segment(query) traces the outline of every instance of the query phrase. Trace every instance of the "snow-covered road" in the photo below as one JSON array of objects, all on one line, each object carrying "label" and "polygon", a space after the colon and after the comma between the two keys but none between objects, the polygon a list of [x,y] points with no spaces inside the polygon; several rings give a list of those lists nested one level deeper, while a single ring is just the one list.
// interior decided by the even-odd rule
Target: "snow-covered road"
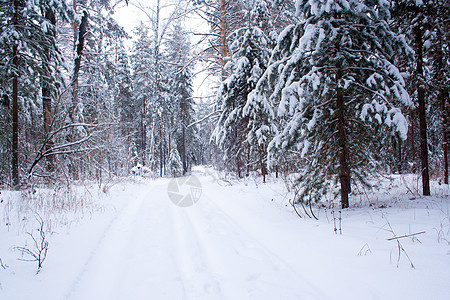
[{"label": "snow-covered road", "polygon": [[[297,272],[281,257],[263,245],[235,221],[235,217],[222,209],[217,199],[225,200],[219,195],[211,197],[207,190],[198,202],[192,206],[185,208],[174,205],[169,199],[167,191],[167,180],[144,188],[148,190],[143,196],[132,198],[104,230],[68,294],[66,299],[195,299],[322,299],[321,294],[307,279]],[[200,177],[202,181],[208,177]]]},{"label": "snow-covered road", "polygon": [[[19,261],[20,254],[14,247],[18,245],[30,246],[30,238],[25,234],[34,227],[21,228],[22,212],[12,210],[7,214],[13,225],[0,225],[0,257],[6,268],[0,268],[0,300],[225,300],[378,299],[448,299],[450,276],[450,200],[448,186],[431,198],[412,198],[403,192],[404,187],[387,189],[369,199],[377,199],[379,208],[363,203],[342,212],[343,235],[335,235],[333,229],[334,220],[329,208],[315,208],[320,220],[304,218],[300,220],[289,205],[288,194],[282,181],[271,177],[267,184],[260,184],[260,178],[247,178],[229,185],[211,170],[199,168],[193,172],[201,184],[199,201],[189,207],[176,206],[182,198],[174,198],[170,179],[125,179],[112,187],[107,194],[92,188],[91,194],[99,209],[85,210],[81,212],[54,215],[51,231],[48,235],[49,251],[43,267],[37,275],[35,263]],[[400,252],[396,241],[387,239],[415,232],[426,232],[414,238],[400,239],[404,251]],[[5,215],[12,200],[3,192],[0,207]],[[185,195],[192,192],[185,183],[175,195]],[[406,253],[416,267],[411,269]]]}]

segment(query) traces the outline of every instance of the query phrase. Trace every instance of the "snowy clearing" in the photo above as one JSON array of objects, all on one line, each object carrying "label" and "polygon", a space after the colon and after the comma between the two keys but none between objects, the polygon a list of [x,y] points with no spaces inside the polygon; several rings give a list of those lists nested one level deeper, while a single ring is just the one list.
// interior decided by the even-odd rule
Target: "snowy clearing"
[{"label": "snowy clearing", "polygon": [[[352,198],[351,208],[342,212],[342,235],[335,234],[333,215],[328,207],[315,208],[319,221],[307,218],[299,219],[289,204],[289,197],[281,180],[270,179],[268,184],[259,184],[259,179],[249,179],[231,184],[219,180],[210,170],[198,168],[193,174],[202,182],[200,201],[189,207],[180,207],[173,204],[168,195],[169,179],[123,181],[113,186],[106,195],[100,192],[92,195],[96,202],[90,209],[68,214],[66,222],[56,221],[48,234],[49,250],[42,269],[36,275],[37,263],[20,261],[23,256],[15,247],[32,247],[29,235],[33,222],[22,223],[24,217],[32,218],[30,211],[22,211],[11,204],[19,199],[18,193],[2,191],[0,209],[2,220],[0,228],[0,256],[3,265],[0,269],[0,299],[40,299],[44,300],[61,299],[259,299],[447,299],[450,292],[450,237],[449,186],[434,184],[435,195],[429,198],[413,197],[402,185],[373,195],[355,205],[356,197]],[[392,237],[424,232],[414,236],[388,240]],[[188,189],[180,189],[180,193],[189,193]]]}]

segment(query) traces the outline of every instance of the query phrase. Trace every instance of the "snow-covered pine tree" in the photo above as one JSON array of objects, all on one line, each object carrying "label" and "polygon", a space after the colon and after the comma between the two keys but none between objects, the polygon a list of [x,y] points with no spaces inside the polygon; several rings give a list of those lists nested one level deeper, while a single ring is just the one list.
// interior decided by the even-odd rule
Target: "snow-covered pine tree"
[{"label": "snow-covered pine tree", "polygon": [[190,45],[187,33],[180,24],[174,24],[166,42],[167,49],[166,57],[168,68],[168,84],[170,96],[170,102],[174,108],[169,112],[173,114],[172,136],[178,147],[178,151],[181,157],[183,168],[183,176],[188,170],[188,166],[190,165],[189,154],[193,152],[195,128],[195,126],[187,126],[193,122],[194,108],[194,102],[192,96],[192,69],[193,63],[190,51]]},{"label": "snow-covered pine tree", "polygon": [[[114,109],[118,117],[121,138],[123,142],[123,147],[122,151],[126,152],[120,157],[121,163],[126,165],[127,170],[136,165],[137,162],[133,162],[136,150],[134,140],[134,133],[138,125],[136,115],[136,102],[134,101],[133,94],[132,77],[129,62],[129,57],[122,43],[119,42],[116,49],[115,62],[111,63],[111,67],[109,70],[109,77],[113,79],[114,88],[113,92],[114,102]],[[131,152],[130,149],[134,149]]]},{"label": "snow-covered pine tree", "polygon": [[153,79],[154,72],[152,68],[154,65],[152,51],[152,42],[149,36],[149,30],[147,26],[142,23],[135,29],[138,37],[134,44],[133,51],[131,58],[133,73],[133,86],[135,106],[135,113],[134,117],[137,121],[138,125],[135,129],[136,135],[135,142],[138,153],[140,159],[139,163],[146,165],[147,163],[147,127],[151,113],[147,110],[149,109],[148,104],[150,100],[150,96],[152,92],[150,82],[153,82],[154,78]]},{"label": "snow-covered pine tree", "polygon": [[[45,94],[47,98],[55,95],[60,85],[61,78],[57,76],[56,66],[62,63],[62,57],[55,40],[55,27],[49,16],[57,14],[63,20],[68,19],[70,12],[65,1],[60,0],[50,1],[38,0],[34,1],[28,0],[16,0],[12,1],[0,0],[0,27],[2,33],[0,37],[0,91],[6,104],[11,104],[12,126],[11,131],[2,131],[2,133],[10,132],[12,136],[11,149],[8,149],[8,153],[12,153],[11,163],[11,167],[5,174],[11,170],[11,176],[13,185],[19,184],[19,173],[20,165],[25,166],[24,161],[20,162],[19,152],[24,153],[28,158],[28,149],[33,148],[35,143],[42,137],[37,130],[32,130],[37,124],[31,122],[36,121],[36,117],[40,118],[42,113],[42,102],[40,90],[45,86]],[[29,141],[30,147],[19,141],[20,136],[22,141]],[[19,135],[19,128],[24,129]],[[7,138],[2,134],[1,138]],[[44,124],[41,119],[40,125]]]},{"label": "snow-covered pine tree", "polygon": [[[270,55],[269,44],[269,40],[262,31],[251,23],[252,16],[250,10],[246,11],[248,17],[247,26],[241,28],[233,32],[229,37],[230,45],[229,44],[230,58],[226,66],[229,76],[226,80],[222,82],[217,94],[217,101],[220,106],[221,114],[214,132],[213,137],[218,146],[223,150],[227,167],[232,165],[240,178],[243,164],[242,160],[246,151],[250,151],[249,146],[254,146],[252,150],[258,154],[260,146],[255,138],[257,133],[254,127],[259,125],[253,123],[249,125],[250,117],[254,118],[254,122],[260,122],[259,117],[255,111],[252,102],[248,106],[244,114],[244,107],[247,103],[247,98],[249,94],[255,87],[257,82],[264,71]],[[256,159],[262,163],[263,174],[265,172],[264,163],[264,159]],[[248,139],[247,138],[248,130],[252,130]],[[250,153],[246,153],[248,158]],[[251,161],[247,161],[248,166]],[[253,142],[251,145],[247,142]]]},{"label": "snow-covered pine tree", "polygon": [[182,161],[176,146],[172,146],[170,152],[168,164],[168,170],[170,174],[174,177],[178,177],[182,175],[183,173],[183,166]]},{"label": "snow-covered pine tree", "polygon": [[349,206],[348,197],[351,190],[351,182],[366,184],[367,173],[377,168],[377,144],[381,135],[399,133],[404,140],[407,133],[407,122],[398,106],[412,104],[404,87],[404,78],[390,60],[393,55],[411,56],[412,52],[403,38],[390,30],[388,21],[390,17],[389,2],[382,0],[373,1],[355,0],[296,0],[297,14],[301,21],[297,25],[288,26],[280,35],[268,69],[258,85],[261,94],[269,86],[272,90],[269,100],[278,107],[278,114],[287,123],[269,145],[270,156],[274,157],[282,151],[295,151],[304,162],[297,181],[299,192],[299,201],[317,201],[334,186],[330,179],[339,185],[341,205],[344,209]]},{"label": "snow-covered pine tree", "polygon": [[[259,97],[251,91],[247,97],[245,105],[242,111],[242,116],[248,120],[246,142],[249,146],[248,155],[252,159],[248,163],[257,166],[260,170],[264,183],[266,179],[267,167],[267,146],[276,131],[274,124],[274,119],[273,108],[268,104],[265,97]],[[245,13],[247,19],[248,27],[240,29],[242,36],[237,39],[239,50],[236,51],[236,55],[242,58],[245,57],[249,62],[251,68],[247,74],[241,74],[247,77],[247,85],[253,91],[258,81],[266,70],[273,46],[273,41],[265,35],[263,31],[257,27],[254,21],[262,18],[261,14],[265,11],[265,2],[260,2],[255,5],[251,5]]]},{"label": "snow-covered pine tree", "polygon": [[[171,101],[171,95],[169,83],[170,71],[169,65],[164,59],[164,45],[170,26],[179,16],[179,6],[166,6],[159,0],[157,0],[152,9],[147,9],[141,6],[139,8],[145,12],[151,27],[144,28],[145,32],[137,31],[140,37],[137,43],[133,63],[133,69],[140,69],[135,74],[135,82],[134,87],[136,96],[140,99],[142,110],[141,116],[144,116],[142,124],[141,152],[144,154],[144,162],[149,157],[149,162],[154,171],[159,166],[160,177],[166,172],[171,142],[171,121],[174,104]],[[141,28],[146,26],[141,24]]]}]

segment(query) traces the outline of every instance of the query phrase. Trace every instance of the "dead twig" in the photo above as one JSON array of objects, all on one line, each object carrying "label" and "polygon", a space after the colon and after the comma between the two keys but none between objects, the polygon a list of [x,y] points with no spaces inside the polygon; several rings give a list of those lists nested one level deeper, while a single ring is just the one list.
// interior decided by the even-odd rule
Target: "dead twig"
[{"label": "dead twig", "polygon": [[0,265],[3,269],[7,269],[9,266],[3,263],[2,259],[0,257]]},{"label": "dead twig", "polygon": [[410,234],[399,236],[397,236],[387,239],[389,241],[402,238],[411,237],[421,234],[427,233],[424,231],[420,231],[422,232],[418,232],[416,233]]},{"label": "dead twig", "polygon": [[38,269],[37,272],[39,272],[42,267],[42,265],[46,258],[49,244],[46,237],[44,227],[44,222],[42,218],[38,215],[35,217],[39,224],[39,228],[37,229],[39,233],[39,237],[37,238],[31,233],[27,233],[32,239],[34,243],[34,249],[30,249],[26,247],[16,247],[14,248],[31,257],[28,259],[24,259],[22,258],[18,260],[27,261],[37,261],[38,265]]},{"label": "dead twig", "polygon": [[289,198],[289,202],[293,208],[295,212],[298,216],[300,218],[302,218],[301,214],[298,211],[295,205],[295,200],[297,196],[298,191],[296,191],[292,200],[290,199]]},{"label": "dead twig", "polygon": [[364,254],[365,257],[368,254],[372,253],[372,252],[368,244],[366,242],[360,250],[358,254],[358,256],[362,256]]},{"label": "dead twig", "polygon": [[393,238],[387,239],[390,240],[395,240],[397,244],[398,253],[397,264],[397,268],[399,267],[399,263],[401,258],[401,253],[403,252],[408,260],[412,268],[416,269],[412,261],[401,243],[399,239],[405,236],[401,236],[397,237],[390,223],[384,214],[383,213],[383,217],[386,221],[388,226],[389,226],[389,230],[387,230],[393,234]]}]

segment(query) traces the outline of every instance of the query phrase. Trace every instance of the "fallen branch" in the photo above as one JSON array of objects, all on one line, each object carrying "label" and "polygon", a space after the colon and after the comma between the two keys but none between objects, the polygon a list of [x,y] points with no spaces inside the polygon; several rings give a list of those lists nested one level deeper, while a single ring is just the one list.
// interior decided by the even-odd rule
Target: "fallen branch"
[{"label": "fallen branch", "polygon": [[410,234],[394,237],[387,239],[389,241],[398,239],[403,238],[414,236],[425,233],[427,232],[423,231],[421,232]]},{"label": "fallen branch", "polygon": [[389,230],[387,231],[391,232],[394,237],[387,240],[395,240],[395,241],[397,244],[398,253],[397,262],[397,269],[399,266],[399,264],[401,256],[401,252],[403,252],[408,260],[410,264],[411,268],[415,269],[415,267],[413,263],[408,254],[401,243],[400,244],[399,238],[404,237],[406,236],[401,236],[397,237],[389,221],[385,215],[383,213],[382,217],[386,220],[388,227],[389,225]]}]

